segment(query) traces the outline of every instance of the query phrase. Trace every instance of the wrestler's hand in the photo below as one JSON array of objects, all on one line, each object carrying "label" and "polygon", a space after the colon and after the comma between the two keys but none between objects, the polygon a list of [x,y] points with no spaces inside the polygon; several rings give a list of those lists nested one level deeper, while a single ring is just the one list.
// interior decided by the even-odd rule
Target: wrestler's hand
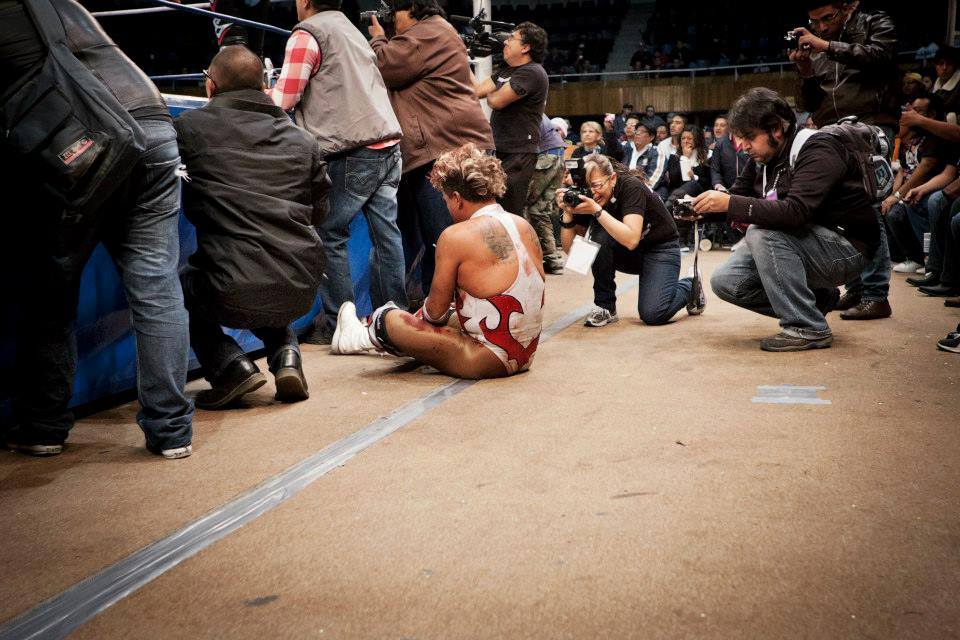
[{"label": "wrestler's hand", "polygon": [[695,198],[693,202],[693,209],[697,214],[712,213],[724,213],[728,211],[730,195],[716,190],[709,190],[702,193]]}]

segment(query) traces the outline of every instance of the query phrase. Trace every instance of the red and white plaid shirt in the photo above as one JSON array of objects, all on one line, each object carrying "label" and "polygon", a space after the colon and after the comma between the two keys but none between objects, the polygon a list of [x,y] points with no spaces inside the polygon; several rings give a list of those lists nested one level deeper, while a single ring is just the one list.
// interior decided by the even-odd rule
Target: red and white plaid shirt
[{"label": "red and white plaid shirt", "polygon": [[[285,111],[291,111],[300,101],[309,81],[320,69],[322,55],[316,39],[305,30],[294,30],[286,45],[284,63],[277,83],[268,92],[275,104]],[[367,145],[372,149],[382,149],[399,143],[399,138]]]},{"label": "red and white plaid shirt", "polygon": [[270,91],[271,98],[283,111],[290,111],[298,104],[311,77],[317,73],[320,67],[321,59],[321,54],[318,43],[312,35],[303,30],[295,30],[291,35],[286,46],[284,63],[277,83]]}]

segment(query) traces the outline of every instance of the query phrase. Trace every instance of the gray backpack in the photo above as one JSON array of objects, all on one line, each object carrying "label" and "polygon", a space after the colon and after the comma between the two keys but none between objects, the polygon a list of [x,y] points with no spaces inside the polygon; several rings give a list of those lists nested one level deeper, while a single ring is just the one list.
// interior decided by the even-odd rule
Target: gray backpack
[{"label": "gray backpack", "polygon": [[878,127],[859,122],[855,116],[847,116],[835,124],[825,126],[818,130],[804,129],[798,132],[791,147],[789,162],[792,168],[803,144],[815,133],[826,133],[839,140],[857,162],[860,168],[865,192],[872,200],[879,202],[891,194],[894,180],[894,173],[888,160],[890,145],[885,133]]}]

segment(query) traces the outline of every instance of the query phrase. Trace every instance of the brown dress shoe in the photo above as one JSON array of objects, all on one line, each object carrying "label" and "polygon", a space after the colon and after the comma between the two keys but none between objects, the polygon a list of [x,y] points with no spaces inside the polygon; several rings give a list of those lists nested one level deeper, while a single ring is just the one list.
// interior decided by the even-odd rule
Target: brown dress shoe
[{"label": "brown dress shoe", "polygon": [[960,297],[951,297],[953,298],[948,298],[944,300],[944,306],[951,307],[960,307]]},{"label": "brown dress shoe", "polygon": [[854,307],[845,311],[839,315],[842,320],[868,320],[886,318],[891,316],[892,310],[887,300],[881,300],[877,301],[863,301]]},{"label": "brown dress shoe", "polygon": [[854,294],[850,292],[845,292],[839,299],[832,309],[842,311],[846,311],[855,307],[861,303],[861,298],[860,294]]}]

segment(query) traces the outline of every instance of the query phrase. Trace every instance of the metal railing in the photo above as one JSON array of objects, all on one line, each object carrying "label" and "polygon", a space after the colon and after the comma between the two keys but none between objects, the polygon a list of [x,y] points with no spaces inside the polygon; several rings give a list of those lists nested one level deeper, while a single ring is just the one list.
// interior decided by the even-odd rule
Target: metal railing
[{"label": "metal railing", "polygon": [[233,23],[262,30],[266,32],[289,36],[291,31],[275,26],[204,9],[203,6],[209,6],[210,3],[182,4],[168,0],[144,0],[161,6],[155,8],[122,10],[99,12],[92,14],[98,17],[111,17],[142,14],[147,13],[154,13],[166,10],[180,11],[211,18],[217,18],[229,21]]},{"label": "metal railing", "polygon": [[[567,74],[549,74],[548,77],[551,82],[557,81],[563,83],[573,80],[585,80],[638,79],[646,77],[667,78],[685,76],[694,78],[698,75],[714,72],[733,72],[734,78],[738,78],[741,73],[766,73],[777,69],[782,74],[785,68],[793,69],[794,63],[787,60],[781,61],[757,62],[735,65],[722,65],[699,67],[669,68],[642,70],[634,70],[590,72]],[[914,57],[918,50],[902,51],[897,54],[901,63],[905,57]]]}]

